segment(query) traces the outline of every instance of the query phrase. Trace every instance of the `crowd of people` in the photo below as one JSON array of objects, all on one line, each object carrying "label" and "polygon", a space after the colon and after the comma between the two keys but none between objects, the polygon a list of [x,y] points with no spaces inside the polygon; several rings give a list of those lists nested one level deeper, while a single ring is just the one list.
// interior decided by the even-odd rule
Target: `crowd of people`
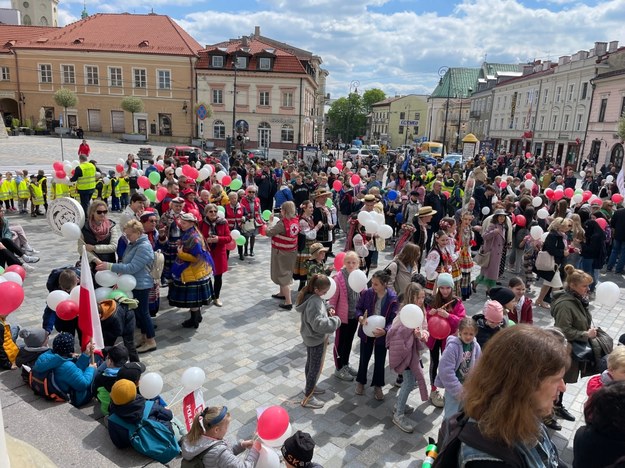
[{"label": "crowd of people", "polygon": [[[597,346],[598,332],[590,308],[601,270],[623,274],[625,265],[625,208],[616,184],[617,168],[605,166],[595,173],[591,164],[577,177],[573,168],[553,166],[548,158],[482,152],[464,164],[428,166],[416,151],[387,158],[350,159],[349,153],[324,155],[311,167],[298,160],[251,160],[235,153],[216,162],[180,167],[172,160],[155,159],[141,172],[130,154],[124,166],[105,177],[85,153],[70,180],[76,182],[75,196],[86,210],[86,220],[77,245],[79,255],[86,251],[92,272],[58,269],[55,289],[72,290],[81,275],[105,271],[135,276],[136,284],[130,296],[106,297],[99,306],[106,320],[117,311],[117,332],[110,335],[112,349],[125,348],[121,357],[103,356],[97,364],[92,346],[72,360],[74,334],[81,330],[46,309],[42,329],[27,332],[45,339],[31,345],[44,351],[31,363],[35,371],[64,366],[60,386],[79,393],[72,402],[80,406],[96,395],[105,413],[140,400],[135,379],[116,388],[120,378],[106,383],[111,402],[97,390],[98,375],[117,375],[126,364],[144,370],[138,355],[158,349],[153,318],[158,312],[163,288],[170,306],[190,311],[182,327],[199,328],[204,306],[227,307],[220,297],[232,251],[238,251],[238,261],[253,260],[257,236],[270,237],[270,279],[279,289],[271,296],[282,310],[296,310],[301,320],[300,332],[307,351],[302,407],[322,409],[324,389],[317,387],[332,334],[333,377],[354,384],[354,395],[365,396],[369,382],[374,400],[384,401],[387,367],[397,374],[398,393],[391,421],[403,432],[414,432],[408,395],[417,386],[421,399],[445,410],[438,447],[449,453],[461,429],[472,432],[476,446],[463,441],[457,455],[469,466],[481,466],[475,460],[522,461],[528,466],[562,467],[546,428],[561,430],[557,418],[575,420],[563,403],[565,384],[596,373],[593,385],[607,388],[594,394],[586,409],[587,428],[575,437],[580,444],[605,437],[606,420],[593,426],[593,413],[602,409],[601,395],[616,399],[618,381],[625,380],[619,346],[612,353]],[[225,446],[207,441],[222,440],[229,418],[226,407],[215,407],[196,416],[193,428],[181,445],[184,458],[201,456],[205,466],[214,466]],[[25,264],[34,251],[25,240],[20,248],[1,211],[0,265]],[[20,201],[19,183],[9,173],[0,187],[6,210],[13,210],[13,185],[21,212],[29,212]],[[423,322],[407,328],[400,316],[404,307],[414,305],[423,311]],[[5,332],[0,354],[5,368],[15,367],[17,353]],[[555,327],[543,330],[533,325],[534,306],[551,312]],[[484,287],[486,297],[479,313],[469,317],[464,304]],[[260,447],[246,440],[233,451],[249,449],[245,467],[254,465]],[[157,398],[148,414],[167,423],[173,419]],[[369,216],[379,216],[389,228],[388,237],[366,223]],[[581,359],[575,349],[580,343],[596,351],[591,359]],[[359,342],[358,364],[349,364],[356,334]],[[39,195],[30,191],[31,214],[39,212]],[[46,347],[47,336],[55,328],[59,333],[50,352]],[[540,291],[534,303],[526,289],[540,281]],[[368,282],[361,289],[350,278],[362,273]],[[162,271],[154,268],[158,251],[163,253]],[[117,223],[109,217],[109,211],[122,211]],[[134,344],[134,327],[140,329],[141,341]],[[124,179],[128,192],[116,192]],[[71,189],[53,196],[73,196]],[[373,372],[369,380],[369,364],[373,356]],[[292,286],[299,281],[295,302]],[[615,450],[613,462],[625,453]],[[207,177],[196,174],[207,167]]]}]

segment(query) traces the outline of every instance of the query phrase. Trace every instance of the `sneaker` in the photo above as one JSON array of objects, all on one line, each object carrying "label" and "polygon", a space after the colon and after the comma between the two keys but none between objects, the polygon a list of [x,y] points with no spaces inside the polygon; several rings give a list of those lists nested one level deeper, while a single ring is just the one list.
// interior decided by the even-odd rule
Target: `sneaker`
[{"label": "sneaker", "polygon": [[403,375],[399,374],[394,384],[395,387],[401,387],[403,383]]},{"label": "sneaker", "polygon": [[25,271],[30,272],[35,271],[35,267],[27,263],[23,263],[21,266],[23,267]]},{"label": "sneaker", "polygon": [[344,367],[339,370],[335,370],[334,375],[337,378],[341,380],[350,382],[354,380],[354,378],[346,369],[346,367]]},{"label": "sneaker", "polygon": [[374,389],[374,398],[378,401],[383,401],[384,399],[384,394],[382,388],[379,386],[375,386]]},{"label": "sneaker", "polygon": [[28,254],[38,254],[41,252],[37,250],[36,250],[29,245],[25,245],[27,246],[24,249],[24,251]]},{"label": "sneaker", "polygon": [[364,395],[365,389],[363,384],[357,382],[355,391],[356,395]]},{"label": "sneaker", "polygon": [[307,400],[303,400],[301,404],[302,407],[314,409],[320,409],[324,407],[324,403],[318,400],[313,396]]},{"label": "sneaker", "polygon": [[39,262],[40,258],[35,256],[32,256],[24,254],[22,257],[22,260],[27,263],[35,263]]},{"label": "sneaker", "polygon": [[398,428],[404,432],[408,433],[412,433],[414,430],[414,426],[410,424],[409,424],[404,415],[398,415],[394,414],[393,418],[393,422]]},{"label": "sneaker", "polygon": [[444,406],[444,396],[442,396],[438,390],[434,390],[431,394],[430,396],[430,400],[433,405],[434,406],[438,408],[443,408]]},{"label": "sneaker", "polygon": [[346,366],[348,373],[352,376],[356,377],[358,373],[359,372],[355,369],[348,365],[349,366]]},{"label": "sneaker", "polygon": [[322,395],[326,393],[326,391],[325,389],[321,389],[317,387],[315,387],[313,391],[313,395]]}]

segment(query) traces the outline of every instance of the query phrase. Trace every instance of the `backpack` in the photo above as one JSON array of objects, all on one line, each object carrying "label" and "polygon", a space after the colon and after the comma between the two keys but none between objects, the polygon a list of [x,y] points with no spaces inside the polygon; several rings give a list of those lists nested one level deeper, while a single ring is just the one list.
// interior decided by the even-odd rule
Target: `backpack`
[{"label": "backpack", "polygon": [[181,468],[204,468],[203,459],[204,455],[215,445],[211,443],[211,446],[200,453],[190,460],[182,459],[181,464]]},{"label": "backpack", "polygon": [[164,255],[159,249],[154,252],[154,259],[152,265],[150,269],[150,274],[155,281],[160,282],[162,274],[164,267],[165,260]]},{"label": "backpack", "polygon": [[445,438],[441,450],[431,468],[457,468],[458,464],[458,459],[462,442],[478,450],[504,461],[505,466],[513,468],[519,468],[527,466],[518,451],[503,444],[485,438],[480,432],[476,423],[472,421],[462,411],[452,416],[449,420],[444,421],[439,434],[439,439],[441,439],[441,435],[448,434]]},{"label": "backpack", "polygon": [[154,402],[146,399],[142,420],[137,424],[130,424],[124,421],[115,414],[109,415],[109,420],[127,429],[130,435],[130,442],[132,447],[139,453],[165,464],[180,454],[180,448],[176,439],[172,431],[161,422],[148,419],[149,414],[153,406]]},{"label": "backpack", "polygon": [[31,369],[28,375],[28,385],[33,390],[34,394],[55,402],[65,402],[70,401],[70,394],[60,389],[56,382],[53,369],[43,373],[36,372]]}]

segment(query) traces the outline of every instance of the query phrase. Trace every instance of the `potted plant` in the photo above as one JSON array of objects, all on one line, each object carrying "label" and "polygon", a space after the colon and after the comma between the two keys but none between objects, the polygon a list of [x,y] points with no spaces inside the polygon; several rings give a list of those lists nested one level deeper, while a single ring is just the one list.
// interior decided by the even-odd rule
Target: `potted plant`
[{"label": "potted plant", "polygon": [[20,129],[19,131],[20,125],[20,120],[16,118],[13,118],[11,121],[12,132],[14,136],[18,136],[20,133]]},{"label": "potted plant", "polygon": [[32,126],[32,123],[31,119],[28,118],[24,120],[23,130],[26,135],[33,135],[34,133]]},{"label": "potted plant", "polygon": [[124,133],[122,136],[122,140],[126,141],[139,142],[147,142],[147,135],[142,134],[135,132],[135,125],[134,114],[138,112],[143,112],[144,108],[144,104],[141,98],[134,96],[127,96],[122,99],[121,103],[121,107],[124,111],[132,113],[132,122],[133,128],[132,133]]}]

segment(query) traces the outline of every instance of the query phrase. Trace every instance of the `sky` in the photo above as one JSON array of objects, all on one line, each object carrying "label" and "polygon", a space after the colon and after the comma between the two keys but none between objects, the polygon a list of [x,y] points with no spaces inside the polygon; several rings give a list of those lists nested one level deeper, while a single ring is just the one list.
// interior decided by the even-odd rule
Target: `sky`
[{"label": "sky", "polygon": [[[379,87],[389,96],[409,94],[428,94],[436,87],[441,67],[478,67],[485,61],[496,63],[527,63],[538,59],[556,61],[561,56],[592,48],[597,40],[607,42],[618,40],[625,46],[625,0],[399,0],[112,0],[85,0],[88,13],[148,13],[152,11],[172,17],[202,45],[211,44],[253,33],[255,26],[260,26],[263,35],[309,51],[321,57],[323,67],[329,72],[326,91],[334,98],[347,95],[354,80],[359,82],[358,92]],[[63,25],[79,20],[84,0],[59,0],[59,23]],[[10,7],[10,0],[0,0],[0,7]]]}]

